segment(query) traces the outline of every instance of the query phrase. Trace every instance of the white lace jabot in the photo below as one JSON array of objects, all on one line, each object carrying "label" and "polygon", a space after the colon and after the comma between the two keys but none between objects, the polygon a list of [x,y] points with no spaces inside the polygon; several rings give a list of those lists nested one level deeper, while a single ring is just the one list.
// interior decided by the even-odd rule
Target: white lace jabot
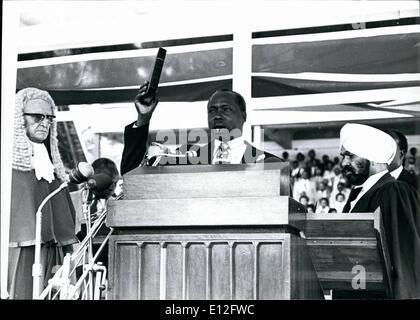
[{"label": "white lace jabot", "polygon": [[32,164],[35,171],[36,178],[40,181],[42,177],[43,178],[50,183],[55,179],[54,174],[54,170],[55,168],[50,159],[48,153],[47,149],[43,143],[32,143],[33,149],[33,153]]}]

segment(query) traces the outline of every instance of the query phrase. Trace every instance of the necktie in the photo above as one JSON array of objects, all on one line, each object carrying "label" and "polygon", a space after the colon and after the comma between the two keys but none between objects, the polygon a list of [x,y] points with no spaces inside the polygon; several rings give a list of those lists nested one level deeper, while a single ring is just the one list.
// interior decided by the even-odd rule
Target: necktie
[{"label": "necktie", "polygon": [[349,197],[344,207],[342,212],[344,213],[348,213],[350,210],[351,206],[351,202],[356,199],[359,194],[363,188],[361,187],[356,187],[352,189],[349,195]]},{"label": "necktie", "polygon": [[229,163],[228,159],[229,155],[230,148],[228,144],[222,141],[218,149],[217,150],[215,157],[215,164],[218,164]]}]

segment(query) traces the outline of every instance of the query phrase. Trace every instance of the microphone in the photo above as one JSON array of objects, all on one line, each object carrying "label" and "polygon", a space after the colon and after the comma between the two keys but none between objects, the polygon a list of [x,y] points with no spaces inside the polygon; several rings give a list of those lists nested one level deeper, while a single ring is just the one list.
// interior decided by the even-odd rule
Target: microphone
[{"label": "microphone", "polygon": [[151,155],[147,158],[150,159],[152,159],[158,157],[171,157],[178,158],[193,157],[197,157],[198,155],[199,154],[195,151],[188,151],[184,154],[178,153],[159,153]]},{"label": "microphone", "polygon": [[159,83],[162,70],[166,55],[166,50],[162,48],[159,48],[156,58],[154,66],[149,83],[148,87],[146,91],[140,98],[141,102],[143,102],[147,104],[150,104],[158,88]]},{"label": "microphone", "polygon": [[145,165],[154,166],[158,165],[162,157],[171,158],[188,158],[197,157],[198,155],[197,151],[188,151],[184,154],[180,153],[162,153],[154,154],[149,157],[146,158],[146,160]]},{"label": "microphone", "polygon": [[99,173],[91,176],[87,181],[87,186],[93,190],[94,191],[102,191],[107,189],[113,182],[112,178],[107,174],[103,173]]},{"label": "microphone", "polygon": [[197,151],[193,150],[189,150],[191,151],[187,151],[185,155],[187,156],[185,157],[197,157],[198,155]]},{"label": "microphone", "polygon": [[94,170],[92,166],[89,163],[85,162],[79,162],[76,167],[71,170],[67,177],[67,182],[69,182],[75,184],[80,184],[86,181],[92,176],[94,175]]},{"label": "microphone", "polygon": [[147,155],[146,157],[149,159],[154,158],[160,156],[185,158],[183,157],[197,157],[198,155],[197,151],[193,150],[186,151],[186,153],[182,154],[179,150],[175,150],[175,151],[170,149],[164,145],[156,142],[152,142],[151,145],[148,150]]}]

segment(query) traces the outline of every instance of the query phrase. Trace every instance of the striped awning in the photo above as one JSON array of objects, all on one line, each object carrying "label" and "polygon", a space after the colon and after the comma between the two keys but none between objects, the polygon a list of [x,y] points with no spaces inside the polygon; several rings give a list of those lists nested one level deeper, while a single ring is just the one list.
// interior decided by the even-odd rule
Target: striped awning
[{"label": "striped awning", "polygon": [[[418,33],[385,35],[370,37],[361,37],[344,39],[253,45],[252,50],[252,97],[266,97],[393,88],[420,86],[420,32]],[[59,63],[50,64],[42,57],[42,53],[20,56],[20,63],[22,67],[18,69],[17,89],[33,86],[50,91],[59,104],[99,103],[131,101],[139,85],[148,79],[153,66],[155,49],[140,49],[124,50],[104,48],[101,57],[86,60],[79,55],[73,55],[71,50],[67,50],[67,55],[57,51]],[[212,49],[168,54],[161,79],[160,97],[162,101],[204,101],[216,89],[232,87],[232,52],[231,41],[226,41]],[[93,48],[84,48],[88,53]],[[203,43],[203,49],[209,44]]]}]

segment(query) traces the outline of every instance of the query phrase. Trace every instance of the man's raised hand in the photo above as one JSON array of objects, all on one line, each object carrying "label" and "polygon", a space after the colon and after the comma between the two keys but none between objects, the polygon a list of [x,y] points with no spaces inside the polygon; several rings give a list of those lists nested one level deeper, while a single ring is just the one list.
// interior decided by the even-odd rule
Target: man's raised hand
[{"label": "man's raised hand", "polygon": [[144,97],[148,87],[148,81],[146,81],[140,88],[136,96],[135,97],[134,102],[138,115],[137,126],[142,126],[148,124],[155,109],[158,103],[158,99],[157,92],[154,96],[150,97]]}]

